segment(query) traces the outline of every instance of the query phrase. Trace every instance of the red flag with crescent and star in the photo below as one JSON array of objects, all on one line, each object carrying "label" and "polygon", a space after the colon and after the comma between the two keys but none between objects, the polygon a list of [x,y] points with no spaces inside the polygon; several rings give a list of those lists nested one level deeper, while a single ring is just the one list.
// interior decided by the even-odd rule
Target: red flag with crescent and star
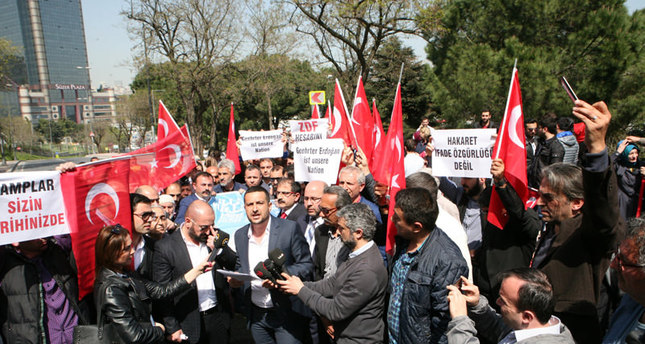
[{"label": "red flag with crescent and star", "polygon": [[386,252],[393,254],[395,241],[394,240],[397,230],[391,218],[394,213],[395,203],[395,197],[398,191],[406,187],[404,167],[403,134],[401,91],[401,83],[398,82],[392,114],[387,136],[383,142],[383,147],[382,154],[378,154],[379,157],[375,163],[372,172],[375,180],[389,186],[389,208],[386,239]]},{"label": "red flag with crescent and star", "polygon": [[[517,69],[513,68],[512,76],[504,118],[499,130],[498,136],[494,147],[493,156],[503,160],[505,166],[504,177],[517,193],[526,208],[529,195],[526,170],[526,154],[524,122],[520,86]],[[508,220],[503,211],[503,205],[496,191],[495,185],[493,186],[487,220],[498,228],[503,229]]]},{"label": "red flag with crescent and star", "polygon": [[125,156],[132,156],[129,183],[129,189],[132,193],[139,185],[149,185],[160,191],[175,181],[189,173],[196,165],[192,148],[189,140],[180,130],[172,133],[165,138],[143,148],[124,155]]},{"label": "red flag with crescent and star", "polygon": [[357,84],[356,94],[354,100],[350,124],[353,128],[357,143],[365,155],[368,162],[371,161],[372,154],[374,147],[373,136],[374,120],[370,111],[369,103],[367,99],[362,80],[362,76],[359,76]]},{"label": "red flag with crescent and star", "polygon": [[72,247],[78,269],[79,299],[81,299],[93,290],[95,262],[95,243],[99,230],[105,226],[119,224],[125,228],[131,230],[131,221],[129,191],[130,157],[125,156],[84,166],[79,166],[74,170],[61,174],[61,182],[67,217],[71,231]]},{"label": "red flag with crescent and star", "polygon": [[158,114],[158,118],[157,139],[158,141],[163,139],[170,134],[181,130],[161,100],[159,100]]},{"label": "red flag with crescent and star", "polygon": [[349,117],[347,113],[347,108],[340,84],[336,79],[333,108],[330,118],[330,123],[331,131],[329,138],[342,138],[348,146],[355,146],[353,138],[350,132],[349,123]]},{"label": "red flag with crescent and star", "polygon": [[239,154],[238,150],[236,137],[235,133],[234,110],[233,102],[232,104],[231,102],[230,118],[228,136],[226,154],[226,158],[233,161],[235,168],[235,175],[241,173],[241,167],[239,161]]},{"label": "red flag with crescent and star", "polygon": [[369,161],[369,166],[370,170],[373,170],[375,161],[377,156],[382,150],[382,143],[385,138],[385,134],[383,129],[382,122],[380,115],[377,109],[375,99],[373,99],[373,103],[372,110],[374,122],[373,129],[372,137],[373,145],[373,153],[371,158]]}]

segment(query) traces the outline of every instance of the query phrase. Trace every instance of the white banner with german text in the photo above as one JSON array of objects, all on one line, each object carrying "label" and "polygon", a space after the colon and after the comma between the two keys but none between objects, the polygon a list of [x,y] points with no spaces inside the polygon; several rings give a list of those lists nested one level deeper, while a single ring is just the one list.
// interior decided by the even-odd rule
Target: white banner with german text
[{"label": "white banner with german text", "polygon": [[344,147],[344,143],[342,139],[328,139],[324,140],[319,140],[305,141],[295,144],[293,149],[294,155],[294,166],[295,180],[300,182],[303,181],[310,181],[319,180],[331,185],[336,183],[341,157]]},{"label": "white banner with german text", "polygon": [[291,120],[289,121],[291,132],[291,138],[295,144],[296,143],[306,141],[326,139],[328,131],[329,123],[328,119],[324,118],[322,119],[300,120]]},{"label": "white banner with german text", "polygon": [[283,155],[282,130],[260,131],[251,131],[239,130],[240,140],[240,152],[243,160],[248,160],[266,158],[275,158],[282,157]]}]

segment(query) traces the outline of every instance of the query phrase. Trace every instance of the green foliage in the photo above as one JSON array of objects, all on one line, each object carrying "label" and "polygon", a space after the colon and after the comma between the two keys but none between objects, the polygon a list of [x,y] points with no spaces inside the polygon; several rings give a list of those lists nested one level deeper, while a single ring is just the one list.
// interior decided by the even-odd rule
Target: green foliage
[{"label": "green foliage", "polygon": [[643,13],[635,13],[631,20],[621,0],[599,1],[585,0],[565,1],[551,0],[541,1],[519,0],[457,0],[444,2],[438,13],[440,25],[425,30],[425,37],[430,43],[426,49],[433,66],[428,79],[428,87],[433,95],[433,104],[442,116],[447,119],[452,127],[464,126],[467,120],[474,120],[483,108],[490,108],[499,122],[505,105],[513,62],[517,58],[524,109],[526,118],[538,118],[551,111],[561,116],[570,115],[572,104],[558,83],[558,77],[565,75],[580,98],[592,102],[603,100],[607,102],[617,120],[642,118],[643,90],[642,76],[643,24]]},{"label": "green foliage", "polygon": [[63,137],[69,136],[76,139],[83,131],[83,125],[77,123],[66,118],[63,119],[55,120],[40,119],[34,128],[34,130],[40,134],[49,142],[50,134],[50,124],[51,126],[51,137],[54,143],[59,144]]}]

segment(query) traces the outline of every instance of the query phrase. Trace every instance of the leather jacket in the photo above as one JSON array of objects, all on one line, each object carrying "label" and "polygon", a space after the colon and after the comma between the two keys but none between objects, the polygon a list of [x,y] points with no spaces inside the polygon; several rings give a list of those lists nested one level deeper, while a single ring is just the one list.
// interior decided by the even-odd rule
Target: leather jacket
[{"label": "leather jacket", "polygon": [[112,324],[115,332],[123,343],[154,343],[163,342],[164,334],[161,328],[153,325],[151,321],[151,300],[158,300],[189,288],[188,284],[183,276],[165,284],[161,284],[143,279],[135,273],[126,275],[116,273],[104,267],[97,276],[95,283],[94,290],[97,309],[97,321],[100,321],[101,312],[103,312],[105,325]]}]

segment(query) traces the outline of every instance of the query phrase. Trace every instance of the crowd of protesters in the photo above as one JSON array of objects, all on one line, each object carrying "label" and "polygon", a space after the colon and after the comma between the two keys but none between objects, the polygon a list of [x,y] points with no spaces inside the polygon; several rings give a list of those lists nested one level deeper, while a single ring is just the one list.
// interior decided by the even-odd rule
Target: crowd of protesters
[{"label": "crowd of protesters", "polygon": [[[645,139],[628,135],[614,150],[605,143],[611,115],[605,103],[576,102],[572,114],[559,118],[549,113],[539,120],[526,119],[527,180],[538,193],[536,205],[527,208],[505,177],[505,160],[493,159],[490,179],[432,177],[432,139],[429,120],[425,118],[414,136],[406,141],[405,173],[407,186],[391,200],[386,197],[387,186],[375,182],[362,151],[345,148],[336,186],[320,181],[296,182],[287,148],[283,158],[242,162],[242,172],[235,175],[235,164],[215,150],[193,171],[161,192],[142,184],[130,196],[132,229],[112,225],[101,229],[95,242],[96,274],[94,293],[79,301],[75,260],[68,235],[20,242],[0,248],[0,343],[72,343],[84,325],[96,324],[106,341],[129,343],[230,343],[250,335],[255,343],[645,343],[645,219],[635,217],[640,208],[645,164],[638,158]],[[215,213],[208,200],[222,192],[242,192],[249,223],[230,236],[214,227]],[[502,230],[487,222],[487,215],[493,184],[509,219]],[[398,230],[393,255],[384,253],[388,218]],[[476,128],[498,128],[490,111],[485,110]],[[231,328],[237,313],[246,319],[246,330]],[[225,276],[216,270],[234,271],[241,274]],[[389,202],[396,201],[393,214],[387,214]]]}]

